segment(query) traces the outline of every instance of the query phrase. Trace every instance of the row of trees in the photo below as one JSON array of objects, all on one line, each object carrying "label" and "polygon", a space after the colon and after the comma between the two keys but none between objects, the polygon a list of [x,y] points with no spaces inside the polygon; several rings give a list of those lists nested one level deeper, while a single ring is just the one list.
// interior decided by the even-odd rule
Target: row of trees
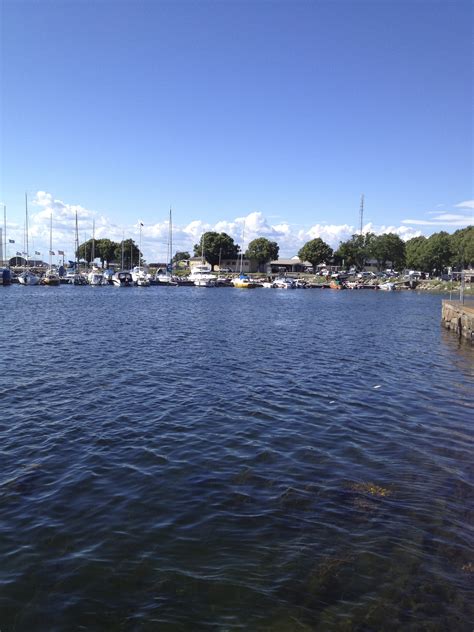
[{"label": "row of trees", "polygon": [[77,258],[85,261],[89,264],[97,258],[101,260],[102,268],[107,263],[114,261],[122,263],[125,269],[129,269],[138,264],[140,256],[140,265],[143,263],[142,254],[136,244],[132,239],[127,239],[120,242],[115,242],[106,238],[95,240],[90,239],[79,245],[78,251],[75,253]]},{"label": "row of trees", "polygon": [[398,236],[392,233],[377,235],[370,233],[362,235],[354,235],[348,240],[339,244],[338,250],[334,251],[320,238],[314,239],[306,243],[300,250],[298,255],[301,260],[309,261],[314,268],[318,265],[332,260],[336,264],[361,269],[370,258],[376,260],[378,269],[383,270],[389,262],[392,268],[400,270],[406,267],[426,272],[439,274],[448,267],[459,268],[474,265],[474,225],[458,230],[451,235],[444,231],[436,233],[427,238],[423,236],[413,238],[405,242]]},{"label": "row of trees", "polygon": [[[194,245],[194,256],[203,256],[208,263],[213,267],[223,260],[234,259],[240,256],[241,249],[239,245],[235,243],[232,237],[225,233],[207,232],[202,235],[199,243]],[[247,249],[244,254],[246,258],[258,261],[259,267],[270,261],[278,258],[279,250],[278,244],[265,238],[257,238],[250,242]]]},{"label": "row of trees", "polygon": [[[298,255],[301,261],[308,261],[315,269],[319,264],[331,262],[348,268],[353,266],[361,270],[369,259],[375,259],[378,267],[381,271],[390,263],[391,267],[400,270],[406,267],[432,273],[440,273],[447,267],[462,267],[474,265],[474,226],[470,226],[450,234],[442,231],[428,237],[416,237],[405,242],[398,236],[392,233],[377,235],[370,233],[352,236],[349,240],[340,243],[335,251],[320,238],[310,240],[299,250]],[[90,263],[94,257],[100,259],[102,263],[113,261],[123,261],[123,265],[128,268],[137,264],[142,255],[132,238],[119,243],[107,239],[91,240],[79,245],[78,257]],[[194,256],[202,256],[214,268],[220,261],[239,258],[241,249],[228,234],[209,231],[203,234],[198,244],[194,244]],[[262,237],[250,242],[244,254],[248,258],[258,262],[260,268],[267,263],[278,258],[280,248],[276,242]],[[176,253],[173,258],[175,262],[190,258],[189,252],[182,251]]]}]

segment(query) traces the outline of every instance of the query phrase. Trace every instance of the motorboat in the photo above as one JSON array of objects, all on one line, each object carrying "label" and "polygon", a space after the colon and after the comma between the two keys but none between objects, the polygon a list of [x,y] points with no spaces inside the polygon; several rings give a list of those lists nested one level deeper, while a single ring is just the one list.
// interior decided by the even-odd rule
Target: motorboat
[{"label": "motorboat", "polygon": [[95,286],[99,286],[104,285],[108,282],[104,279],[104,275],[100,271],[96,270],[91,270],[93,271],[90,271],[87,278],[88,280],[89,285]]},{"label": "motorboat", "polygon": [[274,281],[273,285],[275,288],[282,289],[295,289],[296,287],[296,283],[293,279],[287,278],[278,278]]},{"label": "motorboat", "polygon": [[132,269],[131,276],[134,284],[141,287],[145,287],[150,286],[150,279],[148,273],[141,267],[137,266]]},{"label": "motorboat", "polygon": [[118,287],[132,287],[134,284],[133,280],[132,275],[129,271],[119,271],[113,274],[112,280],[113,284]]},{"label": "motorboat", "polygon": [[188,278],[189,280],[193,282],[195,286],[200,287],[212,287],[216,286],[216,278],[214,274],[212,274],[210,265],[203,263],[197,265],[193,267],[192,271]]},{"label": "motorboat", "polygon": [[386,291],[395,291],[397,288],[396,283],[392,282],[386,282],[378,285],[378,289]]}]

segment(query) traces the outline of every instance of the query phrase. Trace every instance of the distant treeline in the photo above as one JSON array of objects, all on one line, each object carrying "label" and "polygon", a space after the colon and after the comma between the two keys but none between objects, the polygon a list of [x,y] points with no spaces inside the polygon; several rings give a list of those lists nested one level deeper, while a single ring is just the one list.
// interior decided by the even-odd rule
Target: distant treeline
[{"label": "distant treeline", "polygon": [[[422,236],[413,238],[405,242],[397,235],[393,233],[378,235],[371,233],[360,235],[354,235],[348,240],[340,243],[338,248],[334,250],[320,238],[313,239],[305,243],[298,253],[300,260],[309,262],[314,268],[323,263],[340,265],[362,269],[368,260],[375,260],[379,269],[383,271],[388,265],[397,270],[408,268],[438,274],[448,267],[457,268],[470,267],[474,265],[474,226],[457,230],[452,234],[442,231],[432,234],[429,238]],[[91,240],[79,245],[78,256],[89,263],[95,258],[99,258],[103,264],[110,261],[121,262],[128,268],[138,264],[138,258],[142,256],[133,239],[128,239],[119,243],[107,239]],[[198,244],[194,245],[194,254],[205,258],[213,267],[221,261],[239,256],[240,246],[227,234],[210,231],[203,234]],[[261,237],[250,242],[244,255],[262,265],[278,258],[279,248],[277,242]],[[189,252],[176,252],[172,261],[178,261],[189,258]]]}]

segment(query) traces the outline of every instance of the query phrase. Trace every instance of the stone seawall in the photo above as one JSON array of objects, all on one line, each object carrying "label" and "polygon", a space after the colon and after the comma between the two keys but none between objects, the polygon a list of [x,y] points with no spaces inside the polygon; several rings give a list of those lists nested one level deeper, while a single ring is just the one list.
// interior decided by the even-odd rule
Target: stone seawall
[{"label": "stone seawall", "polygon": [[442,305],[442,322],[445,327],[455,332],[458,336],[462,336],[474,343],[474,302],[471,302],[463,304],[459,301],[443,300]]}]

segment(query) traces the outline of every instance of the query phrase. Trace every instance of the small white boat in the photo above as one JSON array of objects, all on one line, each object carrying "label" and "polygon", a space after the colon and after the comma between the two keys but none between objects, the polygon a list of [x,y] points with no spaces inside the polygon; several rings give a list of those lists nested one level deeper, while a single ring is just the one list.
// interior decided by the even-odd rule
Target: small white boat
[{"label": "small white boat", "polygon": [[295,289],[296,285],[293,279],[292,279],[279,278],[274,281],[274,286],[275,288],[284,289]]},{"label": "small white boat", "polygon": [[378,285],[378,289],[386,291],[394,291],[397,289],[396,284],[397,283],[391,282],[386,282]]}]

